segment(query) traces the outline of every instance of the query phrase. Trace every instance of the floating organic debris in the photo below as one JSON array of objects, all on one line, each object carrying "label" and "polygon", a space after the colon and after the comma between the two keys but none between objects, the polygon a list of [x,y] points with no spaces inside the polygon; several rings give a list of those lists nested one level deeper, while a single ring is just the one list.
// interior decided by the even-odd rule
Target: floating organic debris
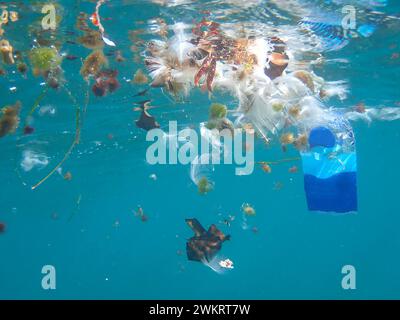
[{"label": "floating organic debris", "polygon": [[289,168],[288,171],[290,173],[297,173],[298,171],[298,167],[297,166],[293,166]]},{"label": "floating organic debris", "polygon": [[197,155],[191,163],[190,177],[197,187],[199,194],[203,195],[206,194],[214,189],[214,183],[211,179],[212,173],[215,169],[212,163],[212,154],[206,153],[200,154],[202,155]]},{"label": "floating organic debris", "polygon": [[209,181],[207,177],[203,177],[199,179],[198,184],[197,182],[198,192],[202,195],[204,195],[208,193],[213,190],[213,184]]},{"label": "floating organic debris", "polygon": [[108,64],[108,60],[107,59],[104,55],[102,51],[98,50],[92,52],[85,60],[80,72],[82,76],[87,80],[90,76],[94,76],[98,75],[102,68],[106,66]]},{"label": "floating organic debris", "polygon": [[234,132],[234,127],[232,123],[229,119],[226,118],[227,114],[227,108],[225,105],[217,103],[213,103],[210,107],[209,115],[209,119],[206,125],[207,128],[211,130],[214,129],[218,129],[216,130],[221,131],[227,128],[230,132]]},{"label": "floating organic debris", "polygon": [[18,12],[14,11],[10,11],[9,14],[9,15],[11,22],[15,22],[19,20],[19,16]]},{"label": "floating organic debris", "polygon": [[18,63],[17,68],[17,69],[21,74],[25,75],[27,73],[28,69],[28,68],[27,64],[20,62],[22,63]]},{"label": "floating organic debris", "polygon": [[138,208],[136,212],[134,212],[134,214],[137,218],[138,216],[142,222],[147,222],[148,220],[147,214],[146,216],[141,206],[138,206]]},{"label": "floating organic debris", "polygon": [[308,135],[306,134],[301,134],[299,135],[298,135],[293,143],[293,144],[297,150],[302,151],[306,149],[307,149],[308,145]]},{"label": "floating organic debris", "polygon": [[276,112],[281,112],[284,108],[284,104],[281,102],[274,102],[272,105],[273,110]]},{"label": "floating organic debris", "polygon": [[141,69],[138,69],[134,75],[132,82],[135,84],[145,84],[149,82],[148,78],[143,72]]},{"label": "floating organic debris", "polygon": [[24,127],[24,135],[28,135],[32,134],[35,130],[35,128],[31,126],[27,125]]},{"label": "floating organic debris", "polygon": [[4,137],[6,135],[14,133],[17,128],[18,128],[20,120],[19,115],[19,111],[20,113],[21,106],[20,102],[16,102],[14,105],[10,106],[6,106],[1,110],[0,125],[0,138]]},{"label": "floating organic debris", "polygon": [[254,216],[256,215],[256,211],[255,210],[250,204],[246,203],[245,202],[242,206],[242,210],[245,215],[248,216]]},{"label": "floating organic debris", "polygon": [[33,48],[29,53],[29,58],[33,68],[34,75],[38,75],[40,74],[44,75],[49,72],[53,69],[60,66],[62,61],[62,57],[58,53],[56,49],[52,47],[40,47],[38,48]]},{"label": "floating organic debris", "polygon": [[60,86],[63,80],[63,70],[58,66],[44,73],[44,77],[46,80],[47,85],[51,88],[56,89],[58,89]]},{"label": "floating organic debris", "polygon": [[88,20],[89,15],[81,11],[77,17],[76,22],[76,26],[75,24],[76,29],[80,30],[84,32],[91,30],[89,27],[87,20]]},{"label": "floating organic debris", "polygon": [[85,47],[89,49],[96,50],[100,49],[104,47],[104,43],[100,32],[96,30],[90,30],[90,29],[86,31],[84,35],[78,38],[78,42]]},{"label": "floating organic debris", "polygon": [[92,88],[92,92],[97,96],[101,97],[106,95],[107,93],[111,93],[117,90],[120,86],[119,82],[116,78],[117,74],[119,73],[115,70],[102,70],[96,75],[95,79],[95,83]]},{"label": "floating organic debris", "polygon": [[313,93],[315,89],[314,85],[314,81],[311,74],[309,72],[302,70],[298,70],[300,71],[296,71],[293,75],[301,81],[302,81]]},{"label": "floating organic debris", "polygon": [[72,173],[69,171],[65,173],[63,177],[65,179],[63,180],[70,181],[72,180]]},{"label": "floating organic debris", "polygon": [[0,234],[4,233],[6,229],[6,227],[5,223],[1,222],[0,223]]},{"label": "floating organic debris", "polygon": [[13,48],[10,44],[8,40],[2,39],[4,40],[0,40],[0,51],[2,55],[3,62],[6,64],[14,64],[15,62],[13,55]]},{"label": "floating organic debris", "polygon": [[269,173],[273,172],[272,171],[271,165],[276,165],[287,162],[297,161],[301,159],[300,157],[296,157],[294,158],[287,158],[274,161],[262,161],[258,162],[258,163],[264,171],[264,172]]},{"label": "floating organic debris", "polygon": [[119,49],[117,52],[116,50],[115,57],[115,61],[120,63],[125,61],[126,60],[123,56],[121,51]]},{"label": "floating organic debris", "polygon": [[286,134],[282,134],[280,138],[280,141],[282,145],[285,145],[294,143],[295,139],[294,134],[292,133],[284,133]]},{"label": "floating organic debris", "polygon": [[271,173],[272,171],[272,169],[270,165],[266,163],[262,163],[261,165],[262,169],[265,173]]},{"label": "floating organic debris", "polygon": [[186,244],[186,251],[188,260],[202,262],[204,263],[209,262],[216,256],[221,249],[223,242],[230,239],[230,235],[224,235],[213,223],[209,228],[207,232],[197,219],[191,218],[193,219],[187,219],[185,220],[188,225],[193,231],[196,234],[188,240]]},{"label": "floating organic debris", "polygon": [[288,114],[294,118],[296,119],[300,116],[301,108],[297,105],[293,106],[288,109]]},{"label": "floating organic debris", "polygon": [[209,115],[211,119],[221,119],[226,117],[227,113],[227,108],[225,105],[218,103],[213,103],[210,107]]},{"label": "floating organic debris", "polygon": [[148,112],[149,109],[152,108],[149,104],[150,104],[151,100],[145,100],[145,101],[137,103],[141,106],[134,108],[135,111],[141,111],[141,115],[139,119],[135,121],[137,127],[138,127],[147,131],[148,131],[155,128],[159,128],[160,126],[158,122],[156,121],[155,117],[151,116]]}]

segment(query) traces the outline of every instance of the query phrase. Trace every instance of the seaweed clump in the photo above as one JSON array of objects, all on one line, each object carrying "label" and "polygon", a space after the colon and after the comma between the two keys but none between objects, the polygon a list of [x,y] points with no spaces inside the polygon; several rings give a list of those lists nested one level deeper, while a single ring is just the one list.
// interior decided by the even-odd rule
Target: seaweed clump
[{"label": "seaweed clump", "polygon": [[201,178],[200,178],[197,184],[198,189],[199,193],[203,195],[208,193],[213,190],[213,186],[207,178],[208,177],[203,177]]},{"label": "seaweed clump", "polygon": [[52,47],[41,47],[39,48],[35,48],[31,50],[29,54],[29,58],[33,68],[34,75],[45,75],[53,70],[61,66],[62,59],[59,55],[56,49]]},{"label": "seaweed clump", "polygon": [[255,210],[250,204],[246,203],[245,202],[242,206],[242,210],[245,215],[248,216],[254,216],[256,215],[256,211]]},{"label": "seaweed clump", "polygon": [[0,50],[4,64],[14,64],[15,62],[13,55],[13,48],[9,42],[9,41],[4,39],[0,41]]},{"label": "seaweed clump", "polygon": [[2,115],[0,119],[0,138],[1,138],[9,134],[14,133],[17,128],[18,128],[20,120],[19,115],[19,111],[20,113],[21,106],[20,102],[16,102],[13,106],[8,106],[4,107],[1,111]]},{"label": "seaweed clump", "polygon": [[[61,67],[62,57],[58,53],[57,49],[53,47],[39,47],[31,50],[29,54],[29,59],[31,63],[34,75],[37,76],[41,75],[46,79],[47,85],[54,89],[58,89],[63,78],[63,71]],[[22,71],[26,71],[24,67]]]},{"label": "seaweed clump", "polygon": [[100,97],[105,96],[108,92],[111,93],[117,90],[120,86],[119,82],[116,78],[118,74],[118,70],[102,70],[96,75],[95,79],[95,83],[92,87],[92,91],[95,95]]},{"label": "seaweed clump", "polygon": [[230,120],[226,118],[227,114],[227,108],[225,105],[217,103],[213,103],[210,107],[209,116],[209,120],[206,125],[207,128],[211,130],[216,128],[219,132],[220,131],[224,129],[228,129],[233,132],[234,128],[233,124]]},{"label": "seaweed clump", "polygon": [[148,78],[143,72],[141,69],[138,69],[134,75],[133,80],[132,80],[134,84],[144,84],[148,83]]},{"label": "seaweed clump", "polygon": [[226,117],[227,113],[227,108],[225,105],[218,103],[213,103],[210,108],[210,118],[213,119],[221,119]]},{"label": "seaweed clump", "polygon": [[88,29],[90,30],[86,30],[84,35],[78,38],[78,42],[82,44],[85,47],[89,49],[99,49],[103,47],[104,43],[100,32],[96,30],[94,30]]},{"label": "seaweed clump", "polygon": [[107,65],[108,61],[102,51],[98,50],[96,50],[91,53],[85,60],[83,65],[80,71],[81,75],[87,80],[90,76],[95,76],[99,73],[103,66]]}]

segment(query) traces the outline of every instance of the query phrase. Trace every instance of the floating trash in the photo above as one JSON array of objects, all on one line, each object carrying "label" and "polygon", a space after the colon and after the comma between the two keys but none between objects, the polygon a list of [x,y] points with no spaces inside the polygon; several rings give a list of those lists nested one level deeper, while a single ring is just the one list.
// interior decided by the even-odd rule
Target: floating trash
[{"label": "floating trash", "polygon": [[234,269],[233,263],[230,259],[227,259],[219,261],[219,265],[223,268],[228,269]]},{"label": "floating trash", "polygon": [[207,231],[202,226],[197,219],[186,219],[186,222],[195,234],[195,235],[188,240],[186,244],[186,251],[188,260],[200,262],[211,262],[221,249],[223,242],[230,239],[230,235],[224,235],[213,223]]},{"label": "floating trash", "polygon": [[198,156],[194,159],[191,164],[191,169],[190,176],[192,181],[197,185],[198,191],[202,196],[210,192],[214,189],[214,183],[211,179],[211,176],[214,171],[214,166],[211,161],[212,161],[212,155],[206,153]]},{"label": "floating trash", "polygon": [[133,109],[136,111],[141,111],[141,114],[139,119],[135,121],[137,127],[138,127],[147,131],[151,130],[152,129],[159,128],[160,126],[155,117],[150,115],[148,111],[149,109],[153,108],[150,104],[151,100],[147,100],[142,102],[136,103],[140,106]]},{"label": "floating trash", "polygon": [[22,156],[21,166],[24,171],[26,172],[30,171],[34,168],[36,168],[41,169],[45,167],[49,164],[49,160],[47,156],[44,154],[38,153],[32,150],[24,150]]},{"label": "floating trash", "polygon": [[90,16],[90,19],[93,25],[97,27],[98,27],[102,39],[106,45],[115,47],[117,45],[116,44],[105,36],[105,30],[101,22],[101,17],[99,13],[99,10],[101,6],[105,3],[105,0],[98,0],[95,8],[95,12]]}]

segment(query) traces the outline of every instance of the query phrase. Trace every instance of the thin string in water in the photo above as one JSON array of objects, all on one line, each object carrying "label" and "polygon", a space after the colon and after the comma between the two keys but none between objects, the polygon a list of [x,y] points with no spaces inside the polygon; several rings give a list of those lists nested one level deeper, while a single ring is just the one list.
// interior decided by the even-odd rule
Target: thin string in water
[{"label": "thin string in water", "polygon": [[80,107],[76,100],[71,93],[65,86],[64,88],[76,107],[76,126],[75,137],[70,147],[65,154],[62,160],[50,171],[48,175],[47,175],[36,184],[30,188],[34,190],[42,184],[54,174],[63,164],[68,158],[71,154],[76,145],[79,144],[80,140],[81,124],[80,126],[81,118],[81,114],[80,116],[81,111]]}]

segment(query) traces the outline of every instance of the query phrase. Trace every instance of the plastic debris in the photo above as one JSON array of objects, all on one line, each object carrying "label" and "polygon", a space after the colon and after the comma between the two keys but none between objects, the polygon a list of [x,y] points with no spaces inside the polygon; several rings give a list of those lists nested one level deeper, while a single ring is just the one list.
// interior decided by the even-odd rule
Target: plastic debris
[{"label": "plastic debris", "polygon": [[105,30],[101,22],[101,17],[99,12],[100,8],[105,2],[105,0],[98,0],[95,8],[95,12],[90,16],[90,19],[94,26],[98,27],[99,30],[101,34],[101,36],[103,40],[106,45],[115,47],[117,45],[116,44],[105,36]]},{"label": "plastic debris", "polygon": [[150,115],[148,111],[149,109],[153,108],[150,104],[151,100],[145,100],[145,101],[137,103],[140,106],[133,109],[136,111],[141,111],[141,114],[139,119],[135,121],[137,127],[138,127],[147,131],[151,130],[152,129],[159,128],[160,126],[155,117]]},{"label": "plastic debris", "polygon": [[204,228],[199,222],[198,220],[193,218],[194,219],[186,219],[186,222],[190,228],[191,228],[195,235],[188,240],[186,244],[186,251],[188,260],[196,261],[201,262],[209,262],[213,260],[213,259],[221,249],[223,242],[230,239],[230,235],[224,235],[213,223],[206,232]]},{"label": "plastic debris", "polygon": [[227,259],[219,261],[219,265],[223,268],[230,269],[234,269],[233,263],[230,259]]}]

